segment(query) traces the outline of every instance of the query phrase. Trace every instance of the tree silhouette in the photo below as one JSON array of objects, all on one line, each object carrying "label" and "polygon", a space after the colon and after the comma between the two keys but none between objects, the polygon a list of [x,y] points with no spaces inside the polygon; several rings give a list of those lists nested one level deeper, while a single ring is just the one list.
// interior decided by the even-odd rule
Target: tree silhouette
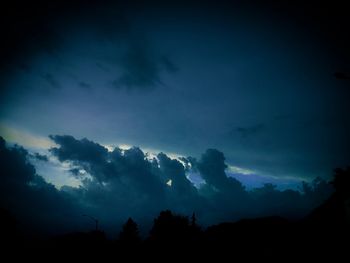
[{"label": "tree silhouette", "polygon": [[180,215],[173,214],[170,210],[166,210],[161,212],[159,216],[154,220],[154,224],[151,230],[150,235],[150,240],[158,242],[163,244],[170,243],[182,244],[182,245],[186,244],[191,243],[200,239],[202,233],[201,228],[197,225],[197,221],[195,213],[193,213],[189,221],[189,217]]},{"label": "tree silhouette", "polygon": [[125,224],[124,224],[121,232],[120,233],[120,238],[119,236],[120,241],[127,243],[136,243],[140,241],[140,239],[138,227],[135,221],[131,218],[129,218]]},{"label": "tree silhouette", "polygon": [[151,230],[150,235],[150,240],[161,241],[169,241],[171,242],[180,240],[185,241],[183,240],[188,240],[190,233],[190,225],[188,217],[178,215],[174,215],[170,210],[166,210],[161,212],[159,216],[154,220],[154,224]]},{"label": "tree silhouette", "polygon": [[302,182],[302,190],[304,194],[304,202],[308,202],[311,206],[312,207],[318,206],[328,199],[334,191],[334,188],[331,183],[326,181],[319,177],[317,177],[309,183],[305,182]]},{"label": "tree silhouette", "polygon": [[339,227],[350,222],[350,168],[349,167],[345,168],[338,168],[334,170],[334,176],[331,183],[336,191],[321,205],[311,212],[308,218],[316,222],[320,222],[327,223],[333,226]]}]

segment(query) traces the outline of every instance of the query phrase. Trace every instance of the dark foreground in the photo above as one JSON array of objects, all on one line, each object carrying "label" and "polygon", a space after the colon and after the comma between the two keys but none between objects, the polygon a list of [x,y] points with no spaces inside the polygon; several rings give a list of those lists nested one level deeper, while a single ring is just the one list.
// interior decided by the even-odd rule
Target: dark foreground
[{"label": "dark foreground", "polygon": [[[134,258],[167,260],[177,258],[185,260],[188,256],[206,259],[212,258],[216,261],[233,261],[237,259],[247,260],[258,259],[269,259],[279,261],[328,260],[332,262],[348,262],[350,252],[350,167],[345,170],[339,170],[332,183],[334,185],[335,191],[330,198],[304,218],[297,221],[292,221],[279,217],[269,217],[241,220],[237,222],[229,222],[216,225],[203,229],[197,225],[195,214],[190,218],[173,214],[170,210],[162,211],[156,219],[148,237],[144,240],[139,237],[137,225],[132,219],[128,219],[121,232],[119,238],[115,240],[107,239],[103,231],[98,231],[73,233],[44,239],[26,238],[15,230],[14,221],[6,210],[1,210],[1,254],[9,253],[12,259],[18,256],[22,257],[49,260],[59,257],[65,258],[68,253],[74,253],[80,260],[94,258],[99,262],[102,257],[111,256],[114,260],[124,262]],[[50,257],[44,257],[47,253]]]},{"label": "dark foreground", "polygon": [[126,262],[121,259],[150,258],[168,259],[193,257],[197,259],[209,257],[221,261],[225,259],[232,261],[239,259],[248,260],[265,258],[279,261],[313,259],[329,259],[333,261],[347,261],[350,251],[349,241],[350,231],[348,220],[348,215],[340,213],[347,210],[340,210],[339,199],[335,195],[306,218],[298,221],[290,221],[280,217],[269,217],[243,220],[233,223],[224,223],[212,226],[203,230],[194,223],[181,216],[174,215],[169,211],[163,211],[157,219],[149,237],[142,240],[137,235],[137,229],[133,229],[132,222],[127,223],[119,239],[115,240],[107,239],[102,231],[72,233],[43,240],[32,240],[24,239],[4,233],[2,237],[6,239],[2,246],[7,251],[14,251],[13,255],[17,256],[23,253],[29,257],[39,258],[47,253],[56,257],[64,257],[69,252],[81,259],[112,257],[117,261]]}]

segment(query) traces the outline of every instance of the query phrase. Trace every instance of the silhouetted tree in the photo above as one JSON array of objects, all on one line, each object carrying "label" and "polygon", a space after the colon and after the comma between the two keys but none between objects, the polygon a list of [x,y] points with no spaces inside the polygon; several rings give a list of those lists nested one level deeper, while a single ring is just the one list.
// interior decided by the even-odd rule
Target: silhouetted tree
[{"label": "silhouetted tree", "polygon": [[174,215],[170,210],[166,210],[161,212],[159,216],[154,220],[154,224],[151,230],[150,235],[150,240],[161,241],[168,241],[172,242],[178,240],[184,240],[182,241],[188,240],[190,233],[190,226],[188,217],[183,216],[179,215]]},{"label": "silhouetted tree", "polygon": [[140,241],[139,231],[136,222],[133,221],[130,217],[124,225],[121,232],[120,233],[120,241],[127,243],[136,243]]},{"label": "silhouetted tree", "polygon": [[302,183],[302,191],[307,199],[308,199],[312,202],[316,203],[318,205],[325,200],[330,197],[334,189],[330,183],[319,177],[316,177],[311,183],[303,182]]},{"label": "silhouetted tree", "polygon": [[321,222],[330,224],[336,227],[339,227],[347,222],[350,223],[350,169],[348,166],[346,169],[338,168],[334,170],[334,177],[331,183],[334,187],[335,191],[330,198],[326,200],[323,204],[316,208],[316,209],[307,217],[315,222]]},{"label": "silhouetted tree", "polygon": [[161,212],[159,216],[154,220],[154,224],[151,230],[150,235],[150,240],[165,243],[169,243],[184,244],[199,240],[201,236],[201,228],[197,225],[195,213],[194,212],[191,218],[191,223],[187,216],[178,215],[174,215],[170,210],[166,210]]}]

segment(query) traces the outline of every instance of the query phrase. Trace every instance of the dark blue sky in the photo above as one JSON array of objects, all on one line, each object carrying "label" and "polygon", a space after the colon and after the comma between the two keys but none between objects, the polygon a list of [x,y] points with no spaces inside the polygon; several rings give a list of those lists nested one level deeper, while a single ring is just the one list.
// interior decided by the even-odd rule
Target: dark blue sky
[{"label": "dark blue sky", "polygon": [[[208,2],[168,3],[107,2],[98,4],[93,1],[85,4],[43,4],[20,8],[10,7],[10,13],[4,18],[8,25],[5,34],[1,82],[0,135],[10,142],[20,144],[34,151],[49,154],[48,149],[54,145],[49,135],[71,135],[79,139],[86,138],[112,148],[118,145],[122,147],[138,146],[146,152],[156,154],[162,151],[173,157],[184,156],[200,157],[209,147],[224,152],[229,173],[237,173],[243,182],[254,186],[266,181],[295,186],[300,180],[310,180],[318,176],[328,178],[333,168],[348,165],[350,119],[348,114],[349,82],[334,78],[335,71],[347,71],[348,54],[344,47],[344,23],[341,8],[328,10],[326,5],[315,6],[297,3],[290,6],[282,2],[278,5],[238,1],[215,3]],[[61,176],[68,168],[56,168],[60,165],[52,156],[51,164],[36,164],[45,178],[59,186],[66,184],[74,186],[77,182],[68,176]]]}]

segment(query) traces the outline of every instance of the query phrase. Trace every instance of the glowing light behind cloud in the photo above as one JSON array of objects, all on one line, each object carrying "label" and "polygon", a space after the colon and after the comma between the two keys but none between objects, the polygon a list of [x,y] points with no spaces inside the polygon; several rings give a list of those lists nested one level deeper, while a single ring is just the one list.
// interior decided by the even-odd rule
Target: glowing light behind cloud
[{"label": "glowing light behind cloud", "polygon": [[7,141],[11,143],[15,143],[27,148],[40,149],[48,149],[55,146],[56,144],[52,141],[49,138],[35,135],[29,132],[22,129],[18,129],[7,125],[7,124],[0,123],[0,136],[1,136]]}]

